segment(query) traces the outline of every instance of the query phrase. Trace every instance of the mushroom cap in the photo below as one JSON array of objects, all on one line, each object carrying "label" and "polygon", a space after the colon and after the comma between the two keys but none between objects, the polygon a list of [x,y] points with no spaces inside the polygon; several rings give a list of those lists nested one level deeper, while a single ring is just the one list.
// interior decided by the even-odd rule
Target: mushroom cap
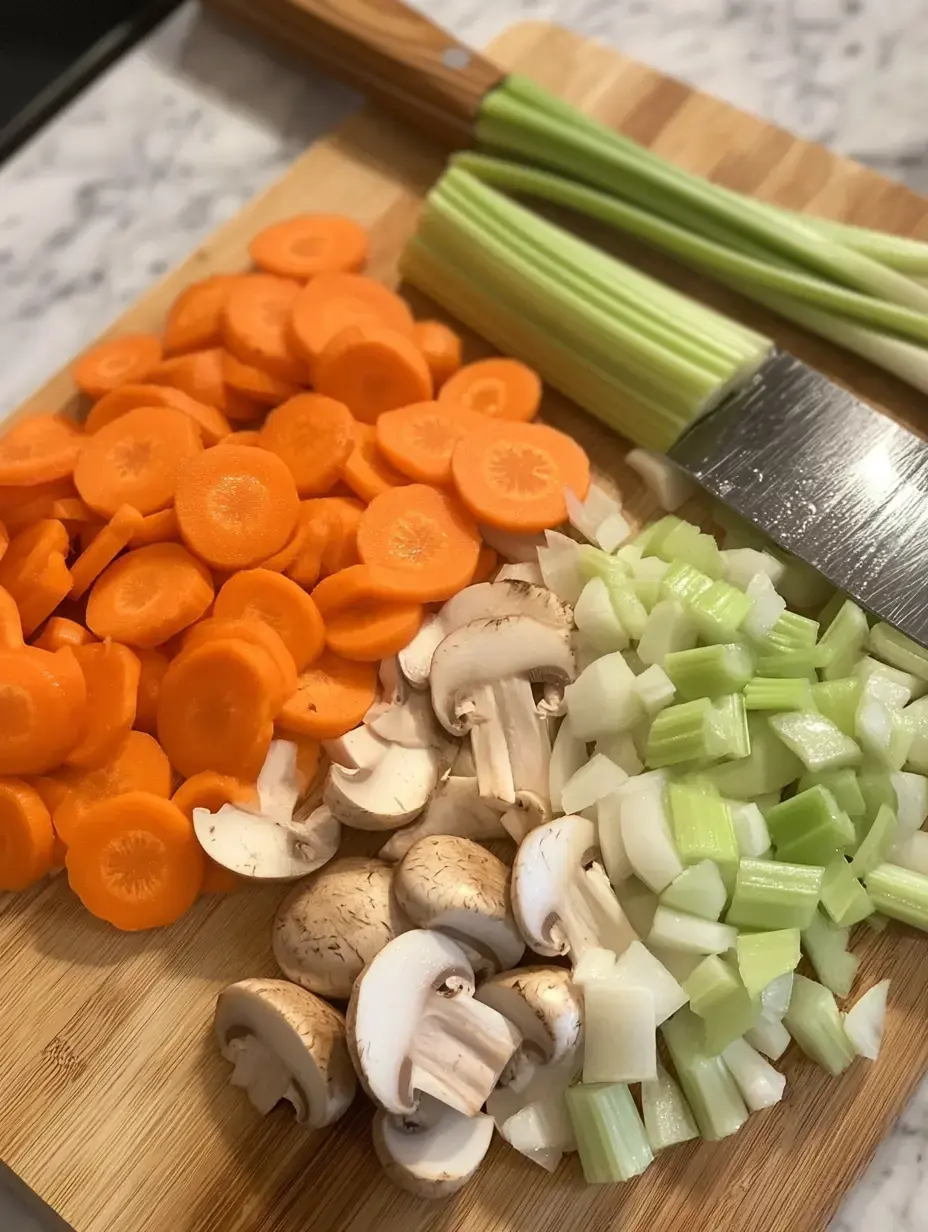
[{"label": "mushroom cap", "polygon": [[421,1198],[440,1199],[456,1193],[477,1171],[490,1146],[494,1125],[493,1119],[485,1114],[468,1117],[428,1096],[423,1096],[418,1111],[411,1116],[395,1117],[379,1109],[375,1114],[372,1127],[374,1151],[388,1178],[399,1187]]},{"label": "mushroom cap", "polygon": [[380,859],[397,861],[403,858],[414,843],[428,835],[457,835],[474,840],[505,839],[507,835],[499,811],[481,800],[476,778],[450,775],[440,782],[425,811],[418,819],[403,829],[395,832],[379,852]]},{"label": "mushroom cap", "polygon": [[323,742],[324,751],[332,763],[354,770],[371,770],[382,760],[389,750],[389,742],[380,738],[364,723],[340,737]]},{"label": "mushroom cap", "polygon": [[504,969],[516,965],[524,952],[524,942],[514,919],[510,900],[509,869],[505,864],[472,840],[452,835],[430,835],[419,840],[411,846],[395,870],[394,891],[401,907],[415,924],[422,928],[439,929],[468,947],[475,949],[491,961],[494,969]]},{"label": "mushroom cap", "polygon": [[273,926],[273,953],[278,966],[288,979],[318,995],[347,1000],[355,981],[366,964],[395,937],[413,927],[398,906],[392,888],[393,866],[375,858],[350,857],[336,860],[294,888],[279,907]]},{"label": "mushroom cap", "polygon": [[[513,615],[490,619],[480,619],[458,628],[446,636],[433,655],[430,674],[431,698],[436,717],[449,733],[460,736],[468,732],[471,721],[465,705],[481,685],[489,685],[508,677],[521,676],[533,683],[538,682],[562,689],[575,678],[575,662],[568,629],[552,627],[528,616]],[[508,586],[526,585],[518,583],[504,583]]]},{"label": "mushroom cap", "polygon": [[340,824],[325,806],[317,808],[306,819],[268,816],[252,813],[236,805],[225,804],[214,814],[203,808],[193,809],[193,820],[196,836],[205,853],[218,864],[248,879],[271,882],[294,880],[307,876],[332,859],[337,852],[341,836]]},{"label": "mushroom cap", "polygon": [[477,999],[495,1009],[515,1025],[523,1034],[523,1048],[529,1045],[546,1065],[578,1059],[583,1037],[583,1017],[581,1003],[576,994],[569,969],[560,967],[539,965],[503,972],[484,982],[475,994]]},{"label": "mushroom cap", "polygon": [[415,818],[425,807],[437,783],[442,767],[441,755],[435,748],[405,748],[399,745],[390,745],[385,756],[369,771],[353,771],[334,764],[329,768],[322,800],[339,821],[356,829],[371,830],[395,829]]},{"label": "mushroom cap", "polygon": [[348,1110],[356,1090],[356,1081],[347,1046],[345,1020],[338,1011],[314,995],[283,980],[248,979],[225,988],[217,998],[214,1025],[222,1055],[235,1064],[232,1083],[245,1087],[258,1110],[265,1114],[283,1098],[293,1105],[297,1121],[316,1129],[334,1123]]},{"label": "mushroom cap", "polygon": [[511,883],[513,912],[520,931],[527,945],[536,952],[548,958],[568,953],[568,941],[559,923],[559,914],[566,899],[571,881],[583,866],[599,854],[595,825],[581,816],[565,816],[546,823],[529,832],[520,845],[513,865]]},{"label": "mushroom cap", "polygon": [[426,692],[410,692],[407,697],[389,706],[378,705],[375,712],[369,712],[364,721],[373,733],[383,740],[407,748],[429,748],[437,750],[443,759],[450,762],[456,752],[457,746],[436,720],[429,696]]}]

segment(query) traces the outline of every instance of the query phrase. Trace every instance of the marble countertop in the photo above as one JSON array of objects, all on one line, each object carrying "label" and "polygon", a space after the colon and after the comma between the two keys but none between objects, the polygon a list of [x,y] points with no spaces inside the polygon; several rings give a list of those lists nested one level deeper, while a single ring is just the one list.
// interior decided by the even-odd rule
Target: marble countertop
[{"label": "marble countertop", "polygon": [[[357,104],[351,93],[255,49],[187,5],[94,85],[0,170],[0,415],[8,411],[204,237],[286,167],[305,146]],[[551,19],[609,44],[811,138],[820,140],[928,193],[928,0],[494,0],[419,0],[418,6],[476,47],[516,20]],[[830,1232],[928,1231],[928,1195],[923,1189],[923,1162],[928,1145],[928,1082],[924,1083],[834,1220]]]}]

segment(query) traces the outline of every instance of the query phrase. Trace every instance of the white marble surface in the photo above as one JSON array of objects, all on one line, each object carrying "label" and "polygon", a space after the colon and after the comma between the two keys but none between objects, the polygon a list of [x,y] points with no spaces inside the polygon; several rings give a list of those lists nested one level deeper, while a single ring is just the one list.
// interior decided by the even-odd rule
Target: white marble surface
[{"label": "white marble surface", "polygon": [[[311,139],[331,126],[356,100],[332,83],[257,51],[187,6],[95,85],[0,171],[0,413],[6,412],[218,224],[279,173]],[[482,45],[506,25],[521,19],[556,19],[812,138],[822,140],[928,192],[928,0],[492,0],[419,0],[419,6],[474,45]],[[928,1181],[921,1180],[928,1141],[928,1084],[924,1085],[838,1214],[830,1232],[921,1232],[928,1229]]]}]

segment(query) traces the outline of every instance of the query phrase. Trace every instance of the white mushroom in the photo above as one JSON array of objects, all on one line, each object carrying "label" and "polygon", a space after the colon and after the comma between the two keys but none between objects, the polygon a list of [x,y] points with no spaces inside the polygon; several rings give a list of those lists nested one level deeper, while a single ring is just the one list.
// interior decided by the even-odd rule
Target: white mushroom
[{"label": "white mushroom", "polygon": [[525,945],[512,913],[508,867],[474,841],[456,836],[435,835],[421,839],[410,848],[396,869],[393,886],[400,907],[418,927],[439,930],[455,940],[465,950],[473,966],[480,971],[496,971],[515,966],[524,954]]},{"label": "white mushroom", "polygon": [[519,581],[529,583],[533,585],[543,586],[544,582],[540,567],[536,561],[521,563],[509,563],[502,566],[499,570],[494,580],[498,582],[507,581]]},{"label": "white mushroom", "polygon": [[405,748],[399,745],[390,745],[387,753],[372,769],[355,771],[336,765],[330,766],[323,793],[323,801],[339,821],[354,828],[365,830],[385,830],[394,829],[412,820],[425,808],[442,772],[442,759],[434,748]]},{"label": "white mushroom", "polygon": [[569,954],[574,965],[588,948],[603,948],[621,954],[637,937],[624,914],[601,865],[593,862],[599,855],[594,823],[582,817],[568,816],[548,822],[532,831],[521,844],[512,869],[512,898],[514,915],[527,945],[537,953],[550,957]]},{"label": "white mushroom", "polygon": [[230,1083],[245,1090],[257,1111],[264,1116],[283,1100],[292,1105],[298,1122],[316,1129],[334,1123],[348,1110],[356,1090],[356,1081],[347,1047],[345,1021],[340,1013],[318,997],[283,980],[248,979],[224,989],[218,996],[214,1024],[222,1055],[234,1065]]},{"label": "white mushroom", "polygon": [[200,807],[193,810],[194,829],[201,847],[213,861],[245,878],[269,882],[295,880],[310,874],[333,858],[338,850],[341,834],[340,824],[325,806],[318,807],[306,817],[268,816],[253,813],[237,805],[225,804],[214,814]]},{"label": "white mushroom", "polygon": [[369,726],[363,724],[339,738],[323,742],[323,748],[332,763],[354,770],[372,770],[389,751],[390,745],[388,741],[380,738]]},{"label": "white mushroom", "polygon": [[347,1018],[349,1048],[359,1077],[371,1098],[386,1111],[398,1116],[414,1113],[424,1093],[470,1117],[477,1115],[521,1041],[519,1031],[496,1011],[474,1000],[474,972],[463,950],[451,939],[435,931],[415,930],[400,935],[377,954],[360,975],[353,988]]},{"label": "white mushroom", "polygon": [[400,1188],[424,1199],[441,1199],[453,1195],[475,1174],[489,1149],[494,1127],[493,1118],[484,1114],[466,1116],[428,1096],[422,1096],[417,1110],[412,1114],[393,1116],[379,1109],[375,1114],[372,1129],[374,1149],[387,1177]]},{"label": "white mushroom", "polygon": [[346,1000],[362,968],[395,937],[413,927],[396,902],[392,887],[394,867],[374,858],[342,858],[331,863],[317,874],[294,888],[279,907],[274,921],[272,941],[275,960],[286,978],[319,995]]},{"label": "white mushroom", "polygon": [[428,693],[411,691],[388,707],[378,706],[369,711],[363,723],[381,740],[407,748],[429,748],[437,750],[442,757],[450,763],[457,750],[457,744],[437,723]]},{"label": "white mushroom", "polygon": [[381,860],[399,861],[416,841],[431,835],[455,835],[481,842],[486,840],[505,839],[508,835],[498,810],[480,799],[476,778],[451,775],[440,783],[433,794],[424,813],[412,824],[394,833],[378,853]]},{"label": "white mushroom", "polygon": [[543,533],[521,533],[507,531],[481,524],[479,528],[482,539],[487,545],[497,551],[504,560],[515,562],[536,562],[538,549],[545,547],[547,541]]},{"label": "white mushroom", "polygon": [[554,966],[534,966],[503,972],[485,981],[477,991],[477,999],[495,1009],[516,1026],[522,1035],[522,1044],[501,1078],[501,1084],[515,1092],[523,1091],[543,1070],[553,1067],[561,1074],[564,1088],[582,1067],[583,1047],[583,1021],[582,1008],[568,969]]}]

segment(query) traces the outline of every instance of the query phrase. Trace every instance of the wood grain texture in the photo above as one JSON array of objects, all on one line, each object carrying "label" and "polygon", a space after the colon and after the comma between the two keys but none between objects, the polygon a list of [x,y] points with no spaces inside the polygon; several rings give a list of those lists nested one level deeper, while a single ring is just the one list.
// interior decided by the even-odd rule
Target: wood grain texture
[{"label": "wood grain texture", "polygon": [[[306,1133],[281,1109],[262,1121],[228,1084],[228,1069],[211,1042],[210,1023],[216,993],[237,978],[274,974],[269,927],[281,890],[267,889],[202,903],[173,928],[136,936],[121,935],[87,916],[58,879],[19,896],[0,896],[0,1155],[81,1232],[427,1232],[708,1232],[813,1232],[822,1228],[928,1067],[928,969],[925,938],[896,927],[879,937],[863,927],[854,945],[863,958],[855,991],[886,975],[893,981],[884,1058],[874,1067],[858,1061],[842,1079],[833,1081],[791,1051],[786,1060],[788,1098],[724,1144],[678,1147],[640,1179],[622,1187],[587,1188],[571,1159],[551,1178],[497,1142],[477,1180],[454,1200],[428,1206],[383,1183],[369,1143],[369,1110],[362,1100],[332,1132]],[[490,53],[693,169],[786,204],[928,238],[928,205],[907,190],[598,46],[538,24],[510,30]],[[108,331],[109,336],[161,326],[167,305],[182,287],[209,273],[245,269],[248,238],[261,226],[305,209],[347,212],[372,229],[372,271],[392,280],[399,248],[416,223],[417,202],[442,165],[440,151],[367,113],[303,155],[286,176],[207,242]],[[875,400],[911,415],[916,405],[890,381],[720,291],[712,299]],[[623,461],[623,442],[553,396],[545,402],[545,416],[578,437],[639,518],[653,513]],[[83,414],[84,408],[65,369],[19,409]],[[706,297],[706,282],[661,262],[663,275]]]}]

